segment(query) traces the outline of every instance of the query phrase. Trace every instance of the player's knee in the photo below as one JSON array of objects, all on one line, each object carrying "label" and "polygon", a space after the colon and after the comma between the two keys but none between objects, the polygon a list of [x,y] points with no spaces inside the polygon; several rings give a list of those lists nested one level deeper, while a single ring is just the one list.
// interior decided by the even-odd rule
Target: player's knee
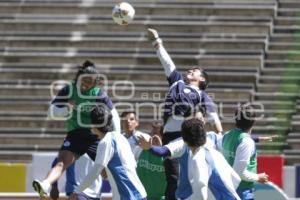
[{"label": "player's knee", "polygon": [[59,159],[56,165],[56,167],[61,168],[63,170],[64,170],[69,167],[72,163],[72,159],[64,158],[60,158],[62,159]]},{"label": "player's knee", "polygon": [[58,158],[58,162],[62,162],[63,164],[67,166],[71,164],[75,161],[75,156],[72,152],[66,151],[62,151],[61,153],[60,151]]}]

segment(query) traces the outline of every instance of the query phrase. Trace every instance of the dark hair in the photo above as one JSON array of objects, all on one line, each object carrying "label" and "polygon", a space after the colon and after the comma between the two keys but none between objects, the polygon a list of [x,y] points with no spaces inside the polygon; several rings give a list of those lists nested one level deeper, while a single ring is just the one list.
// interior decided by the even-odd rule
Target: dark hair
[{"label": "dark hair", "polygon": [[123,111],[121,114],[121,118],[123,118],[127,116],[129,114],[134,114],[134,115],[137,120],[137,116],[135,111],[133,110],[125,110],[127,111]]},{"label": "dark hair", "polygon": [[105,134],[108,132],[109,132],[113,131],[114,127],[112,120],[113,117],[111,111],[107,106],[103,105],[97,105],[91,112],[91,119],[92,125],[95,125],[98,130]]},{"label": "dark hair", "polygon": [[79,75],[88,74],[98,74],[98,72],[97,71],[94,63],[88,60],[87,60],[81,65],[83,66],[79,66],[79,69],[76,75],[75,82],[77,82],[79,77],[81,76]]},{"label": "dark hair", "polygon": [[235,115],[236,127],[244,131],[248,131],[253,125],[255,121],[256,114],[254,109],[251,105],[247,104],[249,105],[242,105],[236,109]]},{"label": "dark hair", "polygon": [[206,81],[201,81],[199,85],[199,87],[201,90],[205,90],[208,86],[209,82],[209,77],[206,71],[200,68],[197,68],[200,70],[201,74],[201,75],[205,80]]},{"label": "dark hair", "polygon": [[198,147],[204,145],[206,142],[206,132],[204,128],[204,125],[202,121],[196,118],[191,118],[193,119],[185,120],[183,123],[181,129],[181,134],[184,141],[190,146],[194,146]]},{"label": "dark hair", "polygon": [[[198,69],[200,72],[201,74],[199,75],[205,79],[205,81],[201,81],[199,84],[199,86],[198,86],[200,90],[206,90],[207,86],[208,88],[209,81],[209,77],[206,71],[203,69],[199,67],[194,67],[191,69]],[[184,76],[184,81],[187,82],[186,78],[188,77]]]}]

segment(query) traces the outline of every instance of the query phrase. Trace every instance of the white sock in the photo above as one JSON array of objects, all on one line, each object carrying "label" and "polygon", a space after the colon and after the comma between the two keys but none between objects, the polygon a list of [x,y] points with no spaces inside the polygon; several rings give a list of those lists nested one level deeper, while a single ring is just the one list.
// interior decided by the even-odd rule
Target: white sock
[{"label": "white sock", "polygon": [[45,180],[44,180],[40,183],[42,183],[42,186],[46,193],[47,192],[50,190],[51,185],[49,181]]}]

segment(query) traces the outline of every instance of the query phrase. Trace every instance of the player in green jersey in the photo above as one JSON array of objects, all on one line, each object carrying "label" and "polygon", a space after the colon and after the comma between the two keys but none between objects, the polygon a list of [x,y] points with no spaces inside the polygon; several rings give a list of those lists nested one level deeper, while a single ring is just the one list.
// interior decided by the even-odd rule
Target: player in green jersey
[{"label": "player in green jersey", "polygon": [[255,120],[256,115],[253,107],[249,105],[243,105],[238,108],[235,114],[236,126],[235,128],[229,131],[223,136],[222,147],[223,154],[227,161],[239,175],[242,180],[237,190],[239,195],[242,200],[254,200],[254,186],[255,182],[267,183],[268,179],[268,175],[264,173],[257,174],[257,154],[254,140],[251,137],[251,133]]},{"label": "player in green jersey", "polygon": [[90,131],[91,125],[91,119],[90,114],[93,108],[97,105],[103,105],[110,109],[113,115],[114,129],[120,133],[120,121],[117,112],[113,106],[111,99],[107,95],[99,86],[99,75],[94,64],[87,60],[83,65],[79,67],[75,80],[70,83],[59,91],[55,99],[52,101],[50,109],[51,113],[51,117],[67,117],[66,123],[67,135],[59,151],[58,156],[57,164],[52,168],[43,181],[34,180],[32,184],[35,191],[42,197],[48,196],[50,187],[51,184],[58,180],[67,167],[71,165],[76,159],[86,153],[87,153],[92,160],[95,160],[97,147],[99,142],[99,138]]},{"label": "player in green jersey", "polygon": [[[164,195],[166,187],[166,181],[165,170],[163,162],[164,162],[164,157],[159,157],[155,155],[148,150],[142,150],[138,158],[137,163],[137,171],[138,175],[146,190],[148,196],[147,197],[148,200],[161,200],[166,199]],[[150,134],[152,137],[152,144],[161,146],[163,141],[161,141],[163,129],[162,123],[152,123],[152,130]]]}]

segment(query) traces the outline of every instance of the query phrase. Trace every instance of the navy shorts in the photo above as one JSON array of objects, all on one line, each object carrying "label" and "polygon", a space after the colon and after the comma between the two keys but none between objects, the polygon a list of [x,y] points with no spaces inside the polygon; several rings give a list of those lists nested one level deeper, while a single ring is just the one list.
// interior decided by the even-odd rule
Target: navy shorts
[{"label": "navy shorts", "polygon": [[87,153],[89,157],[93,160],[95,160],[97,149],[97,148],[99,141],[98,137],[96,135],[92,133],[90,129],[80,128],[71,131],[67,133],[67,135],[60,149],[61,150],[67,150],[73,152],[76,156],[80,156],[86,153]]}]

